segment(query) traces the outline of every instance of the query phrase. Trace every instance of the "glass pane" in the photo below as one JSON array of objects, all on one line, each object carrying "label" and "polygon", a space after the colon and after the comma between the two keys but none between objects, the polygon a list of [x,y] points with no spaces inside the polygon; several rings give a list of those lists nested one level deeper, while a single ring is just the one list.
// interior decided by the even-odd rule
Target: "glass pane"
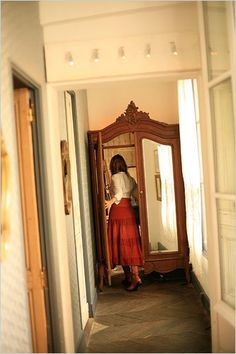
[{"label": "glass pane", "polygon": [[235,308],[235,262],[236,252],[235,248],[236,244],[236,236],[235,229],[236,225],[235,206],[235,202],[230,200],[218,200],[217,203],[218,225],[219,240],[221,277],[221,287],[222,299],[231,306]]},{"label": "glass pane", "polygon": [[205,29],[207,46],[208,72],[209,80],[210,80],[218,76],[224,72],[230,69],[230,56],[229,43],[227,21],[227,1],[204,1],[203,4],[205,25]]},{"label": "glass pane", "polygon": [[235,147],[234,124],[233,109],[231,80],[229,78],[211,89],[210,94],[212,108],[213,122],[214,155],[215,161],[216,192],[235,194],[235,168],[234,164],[235,160]]},{"label": "glass pane", "polygon": [[145,190],[147,209],[148,230],[149,240],[149,253],[177,251],[178,249],[178,245],[176,221],[176,212],[175,197],[173,173],[172,150],[171,146],[159,144],[157,142],[147,139],[143,139],[143,154],[145,183]]}]

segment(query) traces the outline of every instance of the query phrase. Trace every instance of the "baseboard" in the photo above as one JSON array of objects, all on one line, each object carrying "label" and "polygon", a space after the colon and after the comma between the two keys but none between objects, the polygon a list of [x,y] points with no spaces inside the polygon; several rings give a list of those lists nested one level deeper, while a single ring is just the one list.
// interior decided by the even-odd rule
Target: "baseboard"
[{"label": "baseboard", "polygon": [[193,271],[190,272],[191,280],[191,281],[194,287],[197,291],[199,293],[200,299],[204,307],[208,313],[209,315],[210,313],[210,301],[207,295],[202,287],[200,282],[199,281],[197,277]]},{"label": "baseboard", "polygon": [[89,317],[91,318],[95,316],[95,311],[97,303],[98,295],[97,296],[97,291],[95,291],[94,296],[94,297],[91,304],[87,305],[89,306]]},{"label": "baseboard", "polygon": [[79,346],[76,351],[76,353],[81,353],[85,352],[86,348],[88,345],[89,338],[90,334],[94,321],[94,319],[93,318],[89,318],[83,332]]},{"label": "baseboard", "polygon": [[80,340],[79,346],[76,351],[78,353],[82,352],[81,353],[85,352],[85,350],[88,344],[90,334],[94,320],[95,312],[98,296],[97,297],[97,292],[95,292],[92,304],[90,304],[88,305],[89,313],[89,318],[86,324]]}]

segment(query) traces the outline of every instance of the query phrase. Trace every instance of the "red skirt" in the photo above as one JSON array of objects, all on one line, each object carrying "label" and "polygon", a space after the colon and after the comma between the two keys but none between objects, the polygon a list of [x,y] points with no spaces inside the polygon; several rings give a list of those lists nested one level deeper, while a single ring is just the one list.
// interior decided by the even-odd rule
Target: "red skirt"
[{"label": "red skirt", "polygon": [[131,205],[130,199],[126,198],[122,198],[119,204],[113,204],[111,208],[109,216],[108,229],[108,236],[110,259],[112,269],[117,265],[132,265],[143,266],[143,260],[142,253],[140,245],[140,237],[138,232],[138,228],[135,219],[135,215],[133,209]]}]

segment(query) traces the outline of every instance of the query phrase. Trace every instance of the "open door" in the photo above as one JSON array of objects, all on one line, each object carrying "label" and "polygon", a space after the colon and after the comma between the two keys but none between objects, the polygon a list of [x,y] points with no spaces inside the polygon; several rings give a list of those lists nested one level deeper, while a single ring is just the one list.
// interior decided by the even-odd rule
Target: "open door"
[{"label": "open door", "polygon": [[109,252],[108,240],[107,229],[107,219],[105,207],[105,197],[104,168],[104,163],[102,147],[102,137],[100,131],[98,135],[97,152],[97,166],[98,188],[98,205],[99,209],[100,229],[101,241],[102,251],[104,259],[104,263],[103,265],[104,269],[107,274],[108,284],[111,285],[111,270]]},{"label": "open door", "polygon": [[104,170],[105,164],[103,156],[102,133],[96,131],[94,135],[92,132],[88,134],[89,142],[90,164],[91,172],[93,204],[95,227],[96,247],[98,266],[99,290],[103,291],[104,283],[104,278],[107,277],[108,283],[111,286],[111,268],[110,263],[108,242],[107,229],[107,217],[105,207],[105,200],[106,186],[104,181],[105,177],[105,172]]},{"label": "open door", "polygon": [[102,135],[100,131],[98,135],[95,166],[97,174],[97,179],[95,187],[97,186],[96,191],[97,198],[96,199],[96,204],[97,208],[96,213],[96,218],[98,222],[99,234],[98,244],[97,250],[98,248],[99,274],[100,280],[99,287],[102,291],[104,284],[104,277],[107,277],[108,283],[111,286],[111,269],[110,262],[108,241],[107,232],[107,217],[105,207],[105,194],[104,171],[104,163],[102,147]]},{"label": "open door", "polygon": [[33,118],[30,100],[30,91],[26,88],[14,90],[14,101],[18,149],[19,167],[21,190],[21,199],[24,235],[25,255],[25,259],[27,275],[27,282],[32,334],[33,352],[48,352],[47,324],[45,298],[44,291],[47,286],[46,271],[42,264],[40,242],[39,222],[37,202],[35,175],[34,156],[32,136],[32,124]]},{"label": "open door", "polygon": [[201,34],[203,73],[206,84],[203,91],[203,95],[206,100],[207,113],[202,121],[206,121],[207,156],[208,160],[207,172],[209,191],[206,207],[207,213],[208,243],[209,289],[211,312],[212,352],[235,353],[235,267],[236,225],[236,189],[235,160],[236,156],[235,143],[235,127],[236,107],[235,94],[236,90],[235,65],[235,34],[234,1],[204,1],[199,3],[199,16],[202,29]]}]

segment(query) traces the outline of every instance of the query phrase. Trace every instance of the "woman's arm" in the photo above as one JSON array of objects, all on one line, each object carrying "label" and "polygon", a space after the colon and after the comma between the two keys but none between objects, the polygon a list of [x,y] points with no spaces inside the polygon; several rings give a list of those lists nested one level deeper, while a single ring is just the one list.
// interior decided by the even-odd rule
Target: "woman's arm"
[{"label": "woman's arm", "polygon": [[138,201],[138,187],[136,182],[134,178],[132,177],[131,176],[132,180],[133,186],[131,194],[135,200],[137,203]]},{"label": "woman's arm", "polygon": [[111,207],[113,203],[119,204],[119,203],[122,198],[123,194],[121,186],[121,180],[122,176],[119,174],[113,174],[111,180],[112,198],[109,200],[105,201],[105,207],[106,209]]}]

